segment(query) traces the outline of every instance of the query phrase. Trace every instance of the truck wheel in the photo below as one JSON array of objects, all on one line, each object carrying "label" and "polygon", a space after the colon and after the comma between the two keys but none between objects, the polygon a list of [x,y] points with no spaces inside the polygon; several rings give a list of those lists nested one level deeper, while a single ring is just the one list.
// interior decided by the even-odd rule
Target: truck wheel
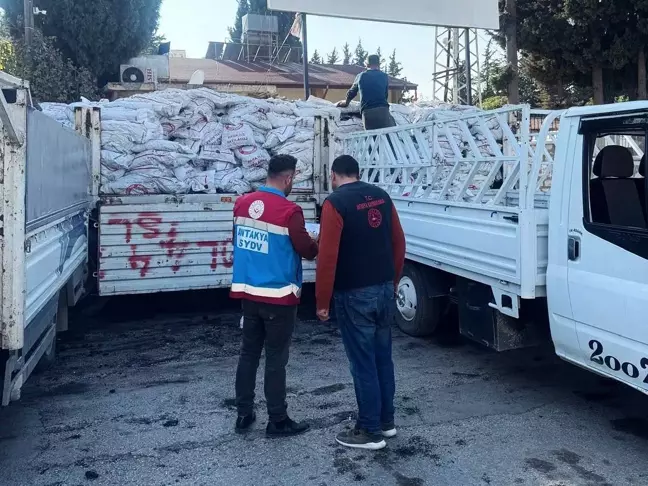
[{"label": "truck wheel", "polygon": [[432,335],[437,329],[441,320],[442,310],[438,299],[431,299],[428,294],[427,282],[421,269],[414,264],[406,262],[404,267],[403,274],[399,283],[397,297],[397,308],[396,321],[400,329],[406,334],[416,337],[422,337]]},{"label": "truck wheel", "polygon": [[34,370],[37,373],[41,373],[52,367],[56,359],[57,343],[57,338],[58,332],[67,330],[68,315],[67,298],[66,289],[64,286],[59,294],[57,314],[56,315],[56,322],[53,323],[54,329],[54,335],[52,341],[38,362]]},{"label": "truck wheel", "polygon": [[56,345],[57,339],[56,326],[54,325],[55,332],[51,343],[41,357],[34,369],[34,373],[38,374],[42,373],[52,367],[56,359]]}]

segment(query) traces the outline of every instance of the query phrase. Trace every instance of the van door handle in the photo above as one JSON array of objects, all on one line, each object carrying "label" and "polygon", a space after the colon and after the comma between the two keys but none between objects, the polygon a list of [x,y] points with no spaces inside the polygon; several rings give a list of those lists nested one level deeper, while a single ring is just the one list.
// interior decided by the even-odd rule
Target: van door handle
[{"label": "van door handle", "polygon": [[568,259],[571,261],[576,261],[580,259],[580,251],[581,241],[579,237],[570,236],[568,239]]}]

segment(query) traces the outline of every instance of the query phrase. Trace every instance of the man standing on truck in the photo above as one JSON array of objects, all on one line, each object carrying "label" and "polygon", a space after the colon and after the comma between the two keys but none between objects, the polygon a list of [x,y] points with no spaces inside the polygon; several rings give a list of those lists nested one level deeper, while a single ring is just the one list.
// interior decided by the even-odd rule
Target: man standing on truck
[{"label": "man standing on truck", "polygon": [[292,189],[297,160],[291,155],[277,155],[270,160],[266,185],[256,192],[239,197],[234,206],[234,253],[231,297],[242,299],[243,315],[243,328],[242,347],[236,375],[236,401],[238,416],[235,427],[237,432],[246,431],[255,421],[254,403],[256,378],[261,352],[265,346],[266,357],[264,387],[269,420],[265,434],[271,436],[288,436],[308,431],[308,424],[295,422],[287,415],[286,392],[286,367],[289,357],[289,348],[296,320],[297,308],[300,300],[302,281],[302,257],[313,261],[318,254],[318,244],[307,234],[302,208],[287,198]]},{"label": "man standing on truck", "polygon": [[344,155],[333,161],[331,178],[334,191],[324,203],[321,216],[320,249],[317,265],[316,285],[317,315],[320,320],[328,321],[331,298],[334,294],[336,316],[351,369],[359,411],[355,430],[341,432],[337,437],[337,442],[348,447],[375,450],[384,448],[386,444],[384,437],[396,436],[393,402],[395,391],[391,328],[395,309],[395,291],[404,265],[405,253],[405,237],[395,208],[388,194],[379,187],[359,181],[359,164],[352,156]]},{"label": "man standing on truck", "polygon": [[390,113],[388,100],[389,88],[389,76],[380,70],[380,60],[379,55],[369,55],[367,61],[367,70],[359,74],[356,78],[353,85],[348,91],[346,100],[338,102],[336,106],[344,108],[348,107],[351,101],[360,93],[361,101],[361,112],[365,130],[372,130],[396,126],[396,124]]}]

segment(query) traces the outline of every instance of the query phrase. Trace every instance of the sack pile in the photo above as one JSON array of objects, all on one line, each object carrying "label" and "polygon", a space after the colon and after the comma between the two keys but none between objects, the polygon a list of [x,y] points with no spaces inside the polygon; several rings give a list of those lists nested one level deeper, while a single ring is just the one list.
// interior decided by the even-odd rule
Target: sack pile
[{"label": "sack pile", "polygon": [[213,193],[219,192],[241,194],[257,188],[265,182],[270,156],[277,154],[289,154],[299,159],[293,188],[297,191],[311,191],[313,187],[314,134],[315,116],[330,116],[338,120],[341,112],[331,103],[317,99],[293,102],[272,99],[262,100],[200,88],[191,90],[169,89],[130,97],[112,102],[104,101],[93,103],[86,100],[68,105],[56,103],[41,103],[42,111],[68,127],[73,127],[75,107],[85,105],[101,107],[101,194],[127,195],[152,194]]},{"label": "sack pile", "polygon": [[[102,122],[101,194],[128,195],[149,194],[224,193],[242,194],[258,188],[265,181],[270,156],[277,154],[294,155],[298,160],[294,189],[299,192],[313,190],[314,128],[316,116],[330,116],[333,121],[333,134],[363,131],[359,103],[353,101],[348,108],[338,109],[330,102],[313,97],[306,101],[291,102],[277,99],[262,100],[200,88],[191,90],[167,89],[109,102],[105,100],[94,103],[84,99],[74,104],[41,103],[44,112],[66,126],[73,127],[75,107],[85,105],[100,106]],[[391,105],[391,113],[398,125],[446,119],[461,111],[479,111],[472,107],[434,103],[410,105]],[[481,126],[474,124],[467,135],[457,124],[450,123],[448,133],[463,151],[475,142],[484,156],[491,155]],[[438,138],[440,150],[436,150],[435,163],[444,165],[443,174],[452,171],[454,153],[446,134]],[[491,134],[501,143],[502,131],[496,117],[488,121]],[[470,169],[465,163],[459,172],[466,177]],[[338,143],[335,150],[337,156],[343,152],[342,145]],[[485,163],[478,175],[489,174]],[[426,134],[429,144],[433,146],[430,129]]]}]

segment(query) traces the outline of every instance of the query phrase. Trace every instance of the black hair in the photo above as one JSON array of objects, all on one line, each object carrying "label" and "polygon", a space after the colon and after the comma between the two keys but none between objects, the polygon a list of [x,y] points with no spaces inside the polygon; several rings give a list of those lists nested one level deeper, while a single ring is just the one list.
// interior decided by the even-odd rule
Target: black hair
[{"label": "black hair", "polygon": [[367,59],[367,65],[370,66],[378,66],[381,64],[379,55],[373,54],[371,55],[369,55]]},{"label": "black hair", "polygon": [[268,173],[268,178],[272,179],[277,177],[286,172],[295,172],[296,170],[297,159],[294,156],[285,154],[281,154],[271,157],[269,162]]},{"label": "black hair", "polygon": [[338,175],[349,177],[354,177],[359,178],[360,172],[359,165],[355,158],[349,155],[343,155],[336,158],[333,163],[331,168],[332,172]]}]

